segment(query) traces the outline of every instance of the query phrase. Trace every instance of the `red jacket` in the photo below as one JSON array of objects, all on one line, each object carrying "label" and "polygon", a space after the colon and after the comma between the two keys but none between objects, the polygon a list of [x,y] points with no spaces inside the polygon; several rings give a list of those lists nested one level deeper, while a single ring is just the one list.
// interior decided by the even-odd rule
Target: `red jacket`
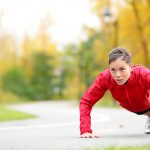
[{"label": "red jacket", "polygon": [[145,66],[134,66],[131,72],[131,73],[130,77],[127,83],[123,85],[119,85],[115,82],[110,73],[109,68],[104,71],[100,73],[91,86],[90,86],[82,97],[80,103],[80,128],[81,134],[85,132],[89,132],[92,133],[91,126],[91,119],[90,115],[92,108],[92,107],[97,101],[101,99],[106,91],[106,90],[110,90],[111,93],[114,99],[123,107],[128,110],[132,112],[141,112],[145,110],[150,109],[150,71],[149,69],[144,67]]}]

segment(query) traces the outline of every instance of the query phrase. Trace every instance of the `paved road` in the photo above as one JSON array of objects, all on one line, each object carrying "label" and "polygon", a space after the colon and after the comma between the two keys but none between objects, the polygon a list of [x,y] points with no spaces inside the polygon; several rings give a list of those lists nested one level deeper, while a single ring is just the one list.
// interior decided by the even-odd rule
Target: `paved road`
[{"label": "paved road", "polygon": [[143,133],[146,116],[139,116],[122,109],[109,109],[104,108],[98,109],[99,108],[94,108],[91,115],[92,117],[92,124],[93,130],[101,136],[101,138],[85,139],[79,138],[79,117],[78,108],[76,103],[64,102],[55,102],[51,101],[49,102],[39,102],[31,104],[13,105],[9,107],[22,111],[27,112],[34,114],[38,116],[38,118],[19,121],[15,121],[7,122],[0,123],[0,150],[82,150],[88,148],[101,147],[113,145],[117,146],[126,145],[139,145],[150,144],[150,135],[146,135]]}]

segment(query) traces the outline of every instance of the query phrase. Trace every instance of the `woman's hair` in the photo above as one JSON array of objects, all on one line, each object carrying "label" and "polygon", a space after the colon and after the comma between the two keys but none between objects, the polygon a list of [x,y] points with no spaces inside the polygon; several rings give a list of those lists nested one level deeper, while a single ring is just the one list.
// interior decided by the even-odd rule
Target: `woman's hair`
[{"label": "woman's hair", "polygon": [[115,48],[111,50],[109,54],[109,64],[110,64],[120,58],[120,59],[125,61],[126,63],[131,64],[131,55],[126,49],[122,48]]}]

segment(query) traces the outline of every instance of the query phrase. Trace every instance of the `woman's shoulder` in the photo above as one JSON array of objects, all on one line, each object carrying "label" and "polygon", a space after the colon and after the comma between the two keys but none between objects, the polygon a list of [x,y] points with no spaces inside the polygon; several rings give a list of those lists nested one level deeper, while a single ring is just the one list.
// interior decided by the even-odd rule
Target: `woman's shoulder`
[{"label": "woman's shoulder", "polygon": [[138,70],[136,69],[140,70],[144,69],[149,70],[150,70],[150,69],[149,69],[145,66],[141,64],[135,64],[137,65],[133,65],[133,69],[134,69]]},{"label": "woman's shoulder", "polygon": [[141,74],[146,73],[150,73],[150,68],[149,70],[146,66],[142,65],[138,65],[140,64],[136,65],[133,65],[132,69],[134,73],[138,74],[136,73]]},{"label": "woman's shoulder", "polygon": [[111,78],[110,70],[111,69],[107,68],[106,69],[102,71],[99,73],[97,78],[100,79],[101,79],[106,82]]},{"label": "woman's shoulder", "polygon": [[109,68],[107,68],[105,69],[98,74],[101,75],[105,77],[110,75],[110,71]]}]

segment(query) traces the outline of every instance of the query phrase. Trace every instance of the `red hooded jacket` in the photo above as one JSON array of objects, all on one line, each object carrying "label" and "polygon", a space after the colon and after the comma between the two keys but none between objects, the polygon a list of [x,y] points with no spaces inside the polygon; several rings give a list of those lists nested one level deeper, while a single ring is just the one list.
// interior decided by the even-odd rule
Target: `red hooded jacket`
[{"label": "red hooded jacket", "polygon": [[87,132],[88,132],[92,133],[91,126],[91,119],[90,114],[93,106],[96,102],[102,98],[106,91],[108,89],[111,93],[113,98],[123,107],[128,110],[132,112],[141,112],[145,110],[150,109],[150,71],[149,69],[144,67],[145,66],[134,66],[132,69],[130,77],[127,83],[123,85],[118,85],[112,77],[108,68],[104,71],[100,73],[91,86],[90,86],[82,97],[80,103],[80,130],[81,134]]}]

